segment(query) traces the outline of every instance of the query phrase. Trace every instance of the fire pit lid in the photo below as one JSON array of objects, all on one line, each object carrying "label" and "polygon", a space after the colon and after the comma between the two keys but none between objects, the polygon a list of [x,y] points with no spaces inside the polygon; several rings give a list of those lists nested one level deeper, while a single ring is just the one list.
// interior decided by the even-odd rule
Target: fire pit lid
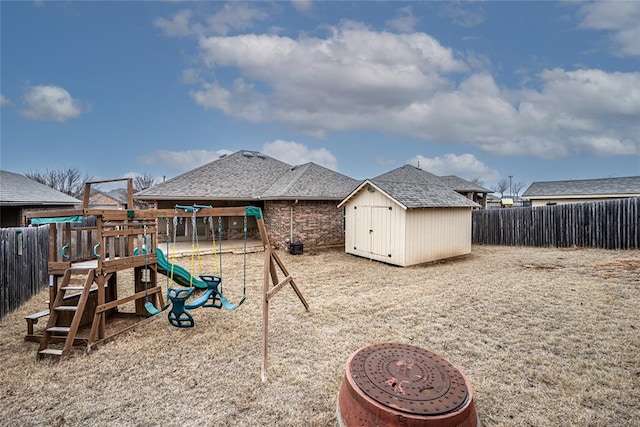
[{"label": "fire pit lid", "polygon": [[381,343],[362,348],[354,354],[348,367],[354,382],[367,396],[385,406],[414,415],[434,416],[456,411],[467,402],[469,394],[464,377],[456,367],[436,354],[415,346],[396,343]]}]

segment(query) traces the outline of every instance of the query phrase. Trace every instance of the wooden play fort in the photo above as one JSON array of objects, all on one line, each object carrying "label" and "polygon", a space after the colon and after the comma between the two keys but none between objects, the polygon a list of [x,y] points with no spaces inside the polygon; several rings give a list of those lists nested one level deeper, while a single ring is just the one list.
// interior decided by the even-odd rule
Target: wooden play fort
[{"label": "wooden play fort", "polygon": [[[169,229],[169,219],[207,218],[213,224],[213,218],[235,217],[244,218],[245,238],[247,219],[258,229],[264,252],[263,311],[263,351],[262,380],[266,380],[268,341],[268,321],[269,301],[285,286],[290,285],[306,309],[308,305],[296,284],[270,243],[260,207],[235,207],[183,206],[172,209],[133,209],[132,179],[126,179],[128,188],[127,210],[89,208],[90,185],[120,180],[94,181],[86,183],[82,208],[36,212],[29,215],[32,225],[49,224],[49,309],[27,316],[27,340],[39,342],[38,359],[53,355],[63,360],[69,356],[74,346],[85,346],[88,352],[119,334],[126,332],[166,310],[169,320],[185,311],[178,299],[165,301],[158,279],[159,274],[169,275],[174,282],[185,286],[174,273],[179,267],[169,263],[158,246],[158,227],[162,219]],[[124,289],[122,284],[118,285],[118,273],[133,269],[133,289]],[[48,321],[41,335],[34,333],[34,323],[48,315]],[[226,301],[216,288],[209,293],[217,295],[218,309]],[[184,289],[169,287],[168,295],[180,293]],[[213,276],[200,276],[210,284]],[[176,326],[185,327],[183,323],[171,322]],[[125,304],[135,309],[123,310]],[[177,304],[169,311],[171,301]],[[187,326],[193,326],[193,320]]]}]

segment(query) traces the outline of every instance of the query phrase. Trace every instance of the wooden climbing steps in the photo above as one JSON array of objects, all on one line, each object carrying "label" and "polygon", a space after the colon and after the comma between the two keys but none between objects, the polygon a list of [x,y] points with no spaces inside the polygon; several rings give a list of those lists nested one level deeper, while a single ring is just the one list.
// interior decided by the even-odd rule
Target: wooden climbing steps
[{"label": "wooden climbing steps", "polygon": [[38,360],[48,356],[55,356],[63,360],[70,355],[91,291],[97,289],[95,282],[95,268],[83,268],[71,267],[66,270],[55,298],[45,331],[41,339],[38,351]]}]

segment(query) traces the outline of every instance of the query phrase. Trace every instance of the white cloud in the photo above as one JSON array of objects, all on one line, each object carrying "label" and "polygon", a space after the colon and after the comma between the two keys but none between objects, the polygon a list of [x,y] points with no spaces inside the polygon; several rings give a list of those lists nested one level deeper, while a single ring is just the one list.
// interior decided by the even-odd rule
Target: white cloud
[{"label": "white cloud", "polygon": [[478,56],[460,55],[425,33],[398,34],[372,30],[357,22],[343,22],[340,26],[331,28],[327,37],[305,37],[293,38],[269,34],[245,34],[237,36],[200,38],[199,43],[203,66],[215,71],[228,68],[237,71],[240,76],[229,85],[219,81],[203,82],[189,93],[197,104],[247,121],[286,123],[303,132],[321,138],[331,131],[367,131],[408,136],[428,141],[471,144],[487,152],[498,155],[526,155],[555,160],[571,154],[615,155],[622,153],[640,154],[640,73],[609,72],[592,69],[567,71],[563,69],[545,70],[536,77],[537,89],[513,90],[500,86],[478,61]]},{"label": "white cloud", "polygon": [[469,2],[442,2],[441,14],[446,17],[447,17],[456,25],[468,28],[478,25],[484,22],[484,12],[480,5],[475,5]]},{"label": "white cloud", "polygon": [[386,22],[386,26],[390,29],[398,32],[407,33],[414,31],[415,27],[418,22],[417,18],[413,15],[412,6],[405,6],[407,7],[400,8],[397,13],[397,17]]},{"label": "white cloud", "polygon": [[10,100],[4,96],[5,95],[0,94],[0,107],[10,105]]},{"label": "white cloud", "polygon": [[246,3],[235,2],[225,3],[219,11],[208,15],[202,14],[195,16],[191,10],[185,9],[178,12],[170,18],[158,17],[154,20],[154,25],[162,30],[165,35],[170,37],[205,36],[214,34],[219,35],[226,35],[230,32],[236,30],[244,30],[252,27],[256,21],[265,20],[268,16],[265,11],[254,7]]},{"label": "white cloud", "polygon": [[[454,56],[453,51],[440,45],[434,38],[422,33],[400,35],[384,32],[375,32],[354,23],[345,23],[339,28],[335,28],[327,39],[304,37],[297,40],[281,36],[248,34],[231,37],[212,37],[200,39],[202,58],[206,65],[213,68],[226,67],[237,68],[243,75],[242,86],[237,81],[223,93],[219,82],[203,84],[200,90],[191,93],[197,103],[206,107],[220,109],[230,115],[244,117],[249,116],[240,98],[259,102],[251,111],[250,118],[255,121],[280,121],[293,123],[299,127],[315,133],[320,129],[346,129],[367,126],[389,110],[405,108],[417,96],[427,97],[450,82],[443,74],[465,71],[467,67]],[[253,87],[267,88],[258,93]]]},{"label": "white cloud", "polygon": [[195,35],[196,31],[191,26],[190,22],[192,14],[191,10],[186,9],[178,12],[170,19],[159,17],[154,20],[154,25],[162,30],[166,36],[174,37],[177,36],[186,36]]},{"label": "white cloud", "polygon": [[407,163],[418,167],[433,174],[440,176],[454,175],[468,180],[477,179],[484,182],[494,182],[500,177],[499,172],[489,167],[470,153],[459,155],[449,153],[441,156],[430,158],[418,155],[407,161]]},{"label": "white cloud", "polygon": [[601,30],[609,32],[611,41],[617,54],[623,56],[640,56],[640,2],[634,1],[616,1],[614,2],[587,2],[579,4],[579,14],[581,18],[581,27],[591,29]]},{"label": "white cloud", "polygon": [[158,166],[164,169],[172,171],[176,173],[182,173],[218,159],[221,155],[232,153],[228,150],[223,149],[219,150],[193,150],[177,151],[159,150],[136,158],[136,162],[148,166]]},{"label": "white cloud", "polygon": [[216,34],[225,35],[233,30],[242,30],[253,27],[254,21],[265,20],[268,16],[266,12],[260,9],[255,8],[246,3],[236,2],[230,3],[225,3],[222,10],[206,18],[209,28]]},{"label": "white cloud", "polygon": [[51,85],[41,85],[28,87],[23,96],[23,107],[20,113],[25,117],[34,120],[63,122],[70,119],[79,117],[83,113],[90,111],[90,107],[84,105],[79,101],[71,97],[70,93],[62,87]]},{"label": "white cloud", "polygon": [[307,13],[308,13],[312,10],[313,6],[313,1],[311,0],[292,0],[292,4],[294,8],[300,12]]},{"label": "white cloud", "polygon": [[327,148],[311,149],[304,144],[291,141],[277,140],[264,144],[263,153],[286,163],[297,165],[313,162],[332,170],[338,171],[338,163],[336,158]]}]

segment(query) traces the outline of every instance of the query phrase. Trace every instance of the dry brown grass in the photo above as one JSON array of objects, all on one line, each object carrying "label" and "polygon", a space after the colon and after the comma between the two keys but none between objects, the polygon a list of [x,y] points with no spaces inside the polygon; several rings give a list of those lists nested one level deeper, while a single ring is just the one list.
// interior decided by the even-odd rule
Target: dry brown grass
[{"label": "dry brown grass", "polygon": [[[183,330],[170,326],[164,314],[88,355],[79,348],[68,361],[58,364],[36,361],[36,344],[23,341],[25,326],[24,315],[40,310],[47,294],[42,293],[0,322],[3,363],[0,424],[14,426],[95,425],[335,426],[336,399],[348,355],[364,345],[381,342],[400,342],[420,346],[443,356],[465,373],[474,387],[477,410],[485,426],[548,425],[637,426],[640,409],[640,253],[636,251],[575,250],[474,246],[470,256],[411,268],[399,268],[347,255],[340,250],[306,251],[303,256],[280,255],[311,306],[308,314],[288,287],[272,300],[268,383],[260,383],[261,347],[261,293],[263,253],[249,254],[248,300],[234,312],[203,308],[193,311],[197,327]],[[237,300],[241,291],[242,255],[227,255],[224,260],[224,283],[231,300]],[[122,274],[119,281],[124,284],[132,279]],[[178,262],[188,268],[188,258]]]}]

